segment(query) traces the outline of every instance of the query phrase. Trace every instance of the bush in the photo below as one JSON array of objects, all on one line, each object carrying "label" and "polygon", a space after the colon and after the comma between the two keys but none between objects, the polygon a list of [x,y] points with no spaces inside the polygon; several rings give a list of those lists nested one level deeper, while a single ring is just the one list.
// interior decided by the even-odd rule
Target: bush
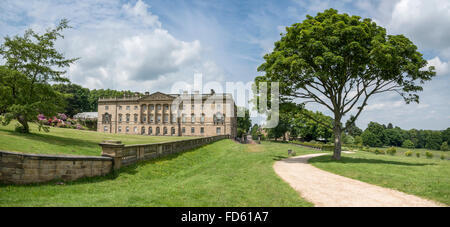
[{"label": "bush", "polygon": [[385,151],[377,149],[369,151],[376,154],[376,155],[381,154],[385,154]]},{"label": "bush", "polygon": [[414,143],[410,140],[408,139],[404,141],[402,145],[403,148],[407,148],[411,149],[415,147]]},{"label": "bush", "polygon": [[445,160],[445,155],[443,154],[441,154],[440,158],[441,160]]},{"label": "bush", "polygon": [[408,150],[408,151],[405,152],[405,156],[410,157],[412,156],[413,152]]},{"label": "bush", "polygon": [[335,146],[333,145],[322,145],[322,151],[334,151]]},{"label": "bush", "polygon": [[443,142],[440,148],[441,151],[449,151],[449,147],[447,142]]},{"label": "bush", "polygon": [[433,158],[433,153],[429,151],[428,152],[427,150],[425,154],[427,158]]},{"label": "bush", "polygon": [[417,159],[418,158],[420,157],[420,153],[418,151],[416,154]]},{"label": "bush", "polygon": [[386,152],[387,154],[391,155],[395,155],[396,153],[396,148],[395,147],[391,147],[387,149]]}]

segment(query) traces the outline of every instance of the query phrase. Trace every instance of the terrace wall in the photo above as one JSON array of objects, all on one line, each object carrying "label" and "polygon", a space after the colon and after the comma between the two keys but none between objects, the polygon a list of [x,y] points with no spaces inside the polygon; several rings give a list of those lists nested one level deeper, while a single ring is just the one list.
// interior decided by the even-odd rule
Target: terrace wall
[{"label": "terrace wall", "polygon": [[81,178],[99,176],[108,174],[112,169],[112,158],[108,157],[74,156],[50,155],[25,154],[10,152],[0,151],[0,183],[13,184],[24,184],[45,182],[57,179],[65,181],[72,181]]},{"label": "terrace wall", "polygon": [[71,181],[85,177],[103,176],[122,167],[134,164],[140,161],[153,159],[189,150],[223,139],[229,138],[229,135],[220,135],[222,136],[205,137],[193,139],[169,142],[138,145],[125,145],[118,141],[105,141],[99,145],[102,147],[102,156],[74,156],[25,154],[5,151],[0,151],[0,183],[9,184],[25,184],[46,182],[58,179],[65,181]]}]

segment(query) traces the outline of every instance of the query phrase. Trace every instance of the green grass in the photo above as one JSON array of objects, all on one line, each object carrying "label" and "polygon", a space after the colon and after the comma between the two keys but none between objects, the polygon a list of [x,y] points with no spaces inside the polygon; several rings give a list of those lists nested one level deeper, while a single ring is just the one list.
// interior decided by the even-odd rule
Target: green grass
[{"label": "green grass", "polygon": [[329,156],[325,156],[313,158],[309,162],[313,165],[321,169],[354,179],[384,187],[391,188],[411,194],[437,201],[450,206],[450,162],[446,160],[426,159],[413,157],[382,155],[377,155],[365,152],[358,152],[355,154],[344,154],[340,162],[332,161]]},{"label": "green grass", "polygon": [[311,204],[301,198],[298,193],[276,175],[272,166],[275,161],[286,158],[288,149],[295,150],[298,155],[314,152],[294,145],[265,142],[261,145],[244,145],[236,143],[231,140],[223,140],[194,150],[123,168],[120,172],[103,177],[90,178],[58,185],[54,183],[20,186],[0,186],[0,206],[311,206]]},{"label": "green grass", "polygon": [[[422,148],[412,149],[399,147],[395,147],[397,152],[396,152],[395,156],[405,156],[404,152],[405,153],[407,151],[412,151],[413,153],[413,157],[416,157],[416,153],[420,153],[420,158],[425,159],[427,159],[426,155],[425,157],[425,152],[428,151],[432,153],[433,153],[433,159],[441,159],[441,155],[444,155],[444,159],[449,160],[450,160],[450,152],[448,151],[443,151],[426,149]],[[370,147],[371,150],[375,150],[376,149],[385,151],[390,148],[388,147]],[[353,149],[349,148],[346,150],[355,150],[357,149]],[[342,146],[345,147],[345,145]]]},{"label": "green grass", "polygon": [[132,135],[101,133],[97,132],[63,128],[55,128],[51,127],[49,133],[43,132],[44,131],[39,132],[36,124],[31,124],[31,134],[23,134],[14,132],[14,128],[15,122],[13,122],[7,126],[0,126],[0,150],[20,152],[40,154],[59,154],[82,155],[88,155],[95,156],[101,154],[101,149],[98,144],[104,140],[119,140],[126,144],[142,144],[163,142],[188,139],[195,137],[159,136]]}]

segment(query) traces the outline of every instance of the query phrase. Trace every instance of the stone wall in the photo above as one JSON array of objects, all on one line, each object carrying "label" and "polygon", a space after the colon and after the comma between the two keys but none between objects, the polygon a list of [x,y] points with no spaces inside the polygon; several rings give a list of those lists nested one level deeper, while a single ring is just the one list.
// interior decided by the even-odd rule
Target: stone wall
[{"label": "stone wall", "polygon": [[105,141],[99,145],[102,147],[102,157],[98,156],[74,156],[52,155],[25,154],[12,152],[0,151],[0,183],[9,184],[24,184],[45,182],[57,179],[65,181],[72,181],[80,178],[106,175],[112,171],[119,169],[123,166],[127,166],[141,161],[148,160],[197,148],[204,145],[223,139],[231,138],[228,134],[219,136],[207,137],[185,140],[161,143],[137,145],[125,145],[118,141]]},{"label": "stone wall", "polygon": [[125,145],[118,141],[105,141],[99,145],[102,146],[102,156],[110,157],[114,159],[113,169],[119,169],[123,166],[131,165],[140,161],[148,160],[169,155],[178,153],[192,149],[194,149],[213,142],[224,139],[228,139],[231,137],[228,135],[218,135],[220,136],[204,137],[193,139],[169,142],[149,144],[137,145]]},{"label": "stone wall", "polygon": [[108,157],[74,156],[48,155],[25,154],[10,152],[0,151],[0,183],[11,184],[24,184],[45,182],[57,179],[66,181],[70,181],[85,177],[101,176],[109,173],[112,169],[112,158]]}]

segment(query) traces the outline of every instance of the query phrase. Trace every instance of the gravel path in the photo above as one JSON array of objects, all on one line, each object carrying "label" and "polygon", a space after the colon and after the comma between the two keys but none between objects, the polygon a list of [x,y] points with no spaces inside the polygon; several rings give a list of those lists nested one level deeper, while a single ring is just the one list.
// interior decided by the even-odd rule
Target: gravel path
[{"label": "gravel path", "polygon": [[302,197],[311,202],[316,206],[337,207],[388,207],[439,206],[439,204],[431,201],[420,198],[416,196],[406,194],[395,190],[373,185],[341,176],[321,170],[307,163],[309,158],[320,156],[326,154],[313,154],[309,155],[300,156],[278,161],[274,165],[275,172],[292,187],[301,194]]}]

